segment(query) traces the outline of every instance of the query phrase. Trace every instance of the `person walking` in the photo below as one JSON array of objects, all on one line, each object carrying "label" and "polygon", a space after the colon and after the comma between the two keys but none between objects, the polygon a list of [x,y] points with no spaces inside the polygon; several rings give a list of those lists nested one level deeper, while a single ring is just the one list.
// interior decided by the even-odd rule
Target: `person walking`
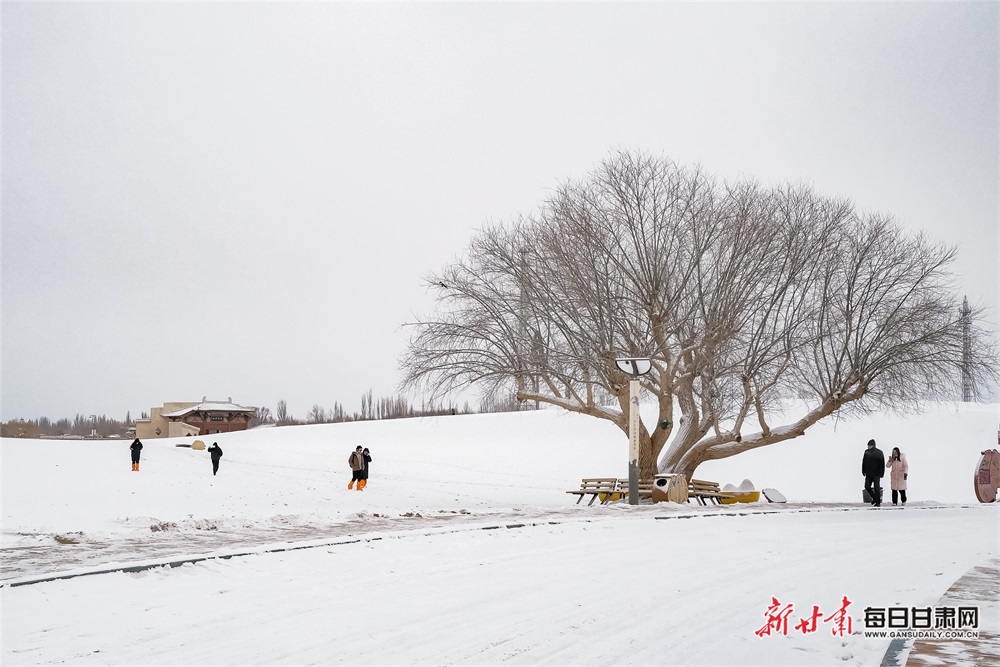
[{"label": "person walking", "polygon": [[130,446],[132,466],[131,471],[139,471],[140,454],[143,447],[141,441],[136,437]]},{"label": "person walking", "polygon": [[364,448],[362,452],[363,464],[363,468],[361,472],[361,478],[359,482],[359,487],[362,489],[366,487],[369,473],[369,465],[372,459],[368,448]]},{"label": "person walking", "polygon": [[907,482],[908,472],[908,465],[906,457],[900,451],[898,447],[894,447],[886,464],[886,468],[890,469],[890,483],[892,499],[892,504],[897,506],[897,496],[900,500],[905,507],[906,499]]},{"label": "person walking", "polygon": [[365,465],[362,446],[358,445],[354,451],[349,455],[348,463],[352,471],[352,480],[349,482],[348,489],[353,489],[356,481],[357,483],[356,490],[360,491],[363,490],[362,475],[364,471]]},{"label": "person walking", "polygon": [[217,474],[219,467],[220,460],[223,454],[223,452],[216,442],[214,442],[207,450],[211,456],[211,458],[213,469],[213,477]]},{"label": "person walking", "polygon": [[871,504],[875,507],[880,507],[882,491],[881,486],[881,480],[884,475],[886,464],[883,452],[876,447],[875,439],[870,439],[867,444],[867,448],[863,455],[862,472],[865,478],[865,488],[872,500]]}]

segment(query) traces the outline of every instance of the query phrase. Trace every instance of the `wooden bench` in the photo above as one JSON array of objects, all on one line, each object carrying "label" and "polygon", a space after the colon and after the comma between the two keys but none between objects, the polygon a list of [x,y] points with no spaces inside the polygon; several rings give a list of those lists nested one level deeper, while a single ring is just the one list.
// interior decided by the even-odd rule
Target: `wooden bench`
[{"label": "wooden bench", "polygon": [[[715,504],[720,504],[722,498],[726,496],[725,492],[721,492],[719,483],[702,480],[690,480],[688,487],[688,503],[693,498],[703,505],[707,505],[709,501]],[[639,480],[639,499],[652,497],[654,482],[650,479]],[[619,479],[618,493],[624,498],[628,497],[629,479]]]},{"label": "wooden bench", "polygon": [[582,478],[580,489],[576,490],[566,491],[566,493],[578,495],[577,505],[587,495],[592,496],[588,505],[589,506],[603,494],[606,497],[601,499],[603,504],[617,490],[618,484],[618,478]]},{"label": "wooden bench", "polygon": [[720,485],[716,482],[692,479],[689,483],[688,492],[688,502],[693,498],[702,505],[707,505],[710,500],[713,504],[719,504],[723,495],[720,489]]},{"label": "wooden bench", "polygon": [[[653,479],[640,479],[638,482],[638,495],[640,500],[644,498],[651,498],[653,489]],[[629,479],[618,479],[618,488],[617,493],[620,494],[620,498],[627,498],[629,493]]]},{"label": "wooden bench", "polygon": [[[599,499],[602,504],[629,497],[629,480],[614,478],[583,478],[579,489],[565,492],[578,496],[577,505],[586,496],[590,496],[589,506]],[[693,499],[704,506],[709,503],[718,504],[725,495],[720,489],[720,483],[694,479],[688,483],[688,503]],[[640,479],[638,489],[640,500],[652,497],[654,482],[650,479]]]}]

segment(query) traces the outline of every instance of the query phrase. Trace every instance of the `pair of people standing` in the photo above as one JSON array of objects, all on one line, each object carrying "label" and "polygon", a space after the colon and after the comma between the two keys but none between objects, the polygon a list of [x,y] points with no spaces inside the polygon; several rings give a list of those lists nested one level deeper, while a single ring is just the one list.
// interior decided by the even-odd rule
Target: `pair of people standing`
[{"label": "pair of people standing", "polygon": [[867,449],[863,455],[862,472],[865,478],[865,490],[871,499],[871,504],[876,507],[881,507],[882,494],[881,481],[887,468],[890,470],[890,484],[892,495],[892,502],[895,506],[900,498],[905,506],[908,472],[908,464],[905,456],[900,451],[898,447],[893,448],[888,463],[882,451],[877,448],[875,440],[871,439],[867,444]]},{"label": "pair of people standing", "polygon": [[368,448],[363,448],[359,444],[349,457],[348,462],[352,470],[352,480],[349,482],[348,489],[354,489],[357,482],[356,490],[360,491],[364,489],[367,484],[369,465],[372,459],[369,452]]}]

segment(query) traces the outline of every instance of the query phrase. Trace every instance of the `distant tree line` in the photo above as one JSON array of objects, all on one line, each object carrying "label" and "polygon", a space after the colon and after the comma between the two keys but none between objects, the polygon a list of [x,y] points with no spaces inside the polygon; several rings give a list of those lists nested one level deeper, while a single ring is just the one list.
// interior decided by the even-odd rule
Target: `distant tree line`
[{"label": "distant tree line", "polygon": [[279,400],[273,413],[268,407],[258,407],[256,417],[250,421],[250,427],[266,424],[273,424],[278,426],[323,423],[332,423],[452,415],[517,411],[534,407],[519,403],[512,393],[500,396],[490,395],[481,400],[477,410],[472,408],[467,400],[461,407],[451,402],[438,404],[433,401],[422,400],[419,407],[403,396],[373,398],[373,391],[370,389],[361,396],[361,410],[348,413],[340,402],[334,402],[333,407],[328,409],[319,404],[314,404],[304,419],[299,419],[289,414],[286,400]]},{"label": "distant tree line", "polygon": [[123,421],[101,415],[89,415],[77,414],[73,419],[65,418],[53,420],[47,417],[41,417],[37,419],[16,419],[0,424],[0,436],[5,437],[24,437],[28,438],[51,437],[96,437],[100,438],[117,437],[125,437],[127,430],[135,426],[129,412]]},{"label": "distant tree line", "polygon": [[[251,428],[266,424],[281,426],[289,425],[345,422],[482,413],[508,412],[534,408],[533,404],[519,404],[513,394],[491,395],[482,399],[476,411],[467,401],[460,407],[454,403],[438,403],[423,400],[418,407],[402,396],[374,398],[371,388],[361,398],[361,410],[348,413],[341,403],[335,402],[329,410],[315,403],[304,419],[298,419],[289,414],[286,400],[278,400],[274,413],[266,406],[257,408],[256,416],[248,423]],[[66,418],[55,420],[45,417],[34,419],[14,419],[0,424],[0,436],[7,438],[48,438],[53,437],[94,438],[125,437],[136,424],[128,412],[123,422],[106,416],[77,414],[73,419]],[[142,411],[141,418],[148,419],[148,413]]]}]

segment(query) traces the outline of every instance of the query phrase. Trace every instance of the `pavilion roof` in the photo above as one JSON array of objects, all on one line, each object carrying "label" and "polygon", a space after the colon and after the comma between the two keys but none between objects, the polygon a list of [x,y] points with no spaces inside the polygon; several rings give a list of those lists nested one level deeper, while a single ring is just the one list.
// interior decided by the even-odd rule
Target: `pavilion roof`
[{"label": "pavilion roof", "polygon": [[166,418],[177,417],[182,417],[193,412],[224,412],[228,413],[235,412],[255,412],[257,408],[243,406],[229,402],[219,402],[203,401],[201,403],[167,413],[162,413],[161,416]]}]

